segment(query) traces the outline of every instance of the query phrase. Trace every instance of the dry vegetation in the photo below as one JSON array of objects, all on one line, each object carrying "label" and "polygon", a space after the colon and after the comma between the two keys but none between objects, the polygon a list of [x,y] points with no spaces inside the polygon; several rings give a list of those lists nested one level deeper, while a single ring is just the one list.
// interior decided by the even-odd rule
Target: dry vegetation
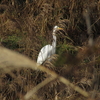
[{"label": "dry vegetation", "polygon": [[[99,29],[100,25],[100,0],[0,0],[0,100],[100,100],[100,41],[100,35],[99,37],[100,31]],[[36,72],[36,65],[34,61],[36,61],[38,54],[40,50],[43,46],[52,42],[52,30],[55,25],[61,26],[64,30],[57,33],[57,54],[53,55],[49,58],[51,60],[46,60],[40,68]],[[7,50],[9,49],[14,51]]]}]

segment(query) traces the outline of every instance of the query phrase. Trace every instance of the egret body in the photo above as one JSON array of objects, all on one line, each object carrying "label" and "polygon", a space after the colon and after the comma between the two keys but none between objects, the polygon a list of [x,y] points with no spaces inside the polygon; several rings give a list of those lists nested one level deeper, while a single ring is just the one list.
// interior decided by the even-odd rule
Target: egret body
[{"label": "egret body", "polygon": [[55,26],[53,29],[53,34],[52,32],[53,37],[53,41],[51,46],[50,44],[45,46],[40,50],[37,60],[37,64],[40,65],[48,58],[52,55],[55,54],[56,50],[56,31],[61,29],[63,29],[58,27],[58,26]]}]

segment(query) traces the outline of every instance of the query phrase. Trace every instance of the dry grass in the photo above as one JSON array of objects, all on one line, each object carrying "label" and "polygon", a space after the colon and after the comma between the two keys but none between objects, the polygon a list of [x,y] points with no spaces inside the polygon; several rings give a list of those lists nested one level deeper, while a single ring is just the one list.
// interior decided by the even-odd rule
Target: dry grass
[{"label": "dry grass", "polygon": [[[62,82],[67,85],[71,86],[73,89],[77,91],[83,95],[87,97],[89,96],[87,92],[84,91],[80,88],[76,86],[75,86],[66,79],[58,75],[52,71],[46,68],[41,66],[40,67],[36,67],[38,66],[33,61],[28,59],[29,58],[26,58],[23,56],[17,53],[14,53],[14,52],[1,47],[0,46],[0,51],[2,54],[0,56],[0,62],[1,60],[0,64],[1,66],[0,68],[3,69],[4,67],[4,72],[7,73],[11,72],[11,70],[14,70],[16,68],[20,69],[21,67],[24,68],[22,67],[27,68],[36,69],[38,68],[43,71],[44,73],[44,71],[52,76],[52,79],[51,77],[46,79],[41,83],[36,86],[35,89],[34,89],[30,92],[27,93],[25,97],[26,99],[27,97],[27,100],[32,96],[33,93],[37,91],[42,87],[56,78],[57,78]],[[14,67],[9,67],[9,66],[13,66]],[[28,75],[25,74],[27,77]],[[11,58],[11,59],[8,58],[12,57]],[[13,76],[15,77],[14,74]],[[24,73],[22,74],[24,75]]]},{"label": "dry grass", "polygon": [[[100,57],[99,53],[100,45],[100,39],[99,35],[100,33],[99,29],[100,21],[100,4],[99,0],[64,0],[66,1],[58,0],[24,0],[26,1],[18,0],[1,0],[0,3],[0,47],[0,63],[0,100],[25,100],[25,98],[28,100],[99,100],[100,98]],[[61,26],[64,30],[57,33],[57,55],[54,55],[44,62],[43,67],[41,66],[38,71],[36,71],[37,67],[35,62],[37,58],[38,54],[40,50],[43,46],[52,42],[52,30],[55,25]],[[4,47],[14,50],[13,51],[3,48]],[[93,43],[92,45],[90,44],[91,38]],[[12,52],[16,51],[20,53]],[[24,54],[20,55],[19,53]]]}]

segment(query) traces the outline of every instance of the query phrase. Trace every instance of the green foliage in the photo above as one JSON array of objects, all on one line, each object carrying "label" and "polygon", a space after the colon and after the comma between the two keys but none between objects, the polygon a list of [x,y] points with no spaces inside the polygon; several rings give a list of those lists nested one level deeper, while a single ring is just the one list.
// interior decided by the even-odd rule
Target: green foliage
[{"label": "green foliage", "polygon": [[88,58],[86,60],[85,58],[83,62],[85,63],[89,63],[90,61]]},{"label": "green foliage", "polygon": [[71,61],[69,62],[70,61],[68,60],[73,58],[74,59],[77,53],[77,51],[76,47],[75,47],[71,45],[67,44],[63,43],[65,44],[60,45],[60,48],[56,51],[58,51],[59,57],[55,65],[59,67],[60,65],[60,67],[67,63],[69,63],[69,64],[73,62],[70,62],[73,60],[69,60]]},{"label": "green foliage", "polygon": [[21,39],[22,38],[15,35],[10,35],[12,36],[9,36],[5,39],[2,41],[3,45],[10,49],[15,49],[19,47],[19,45],[18,44]]},{"label": "green foliage", "polygon": [[71,55],[76,55],[77,51],[76,47],[73,46],[66,43],[59,45],[57,52],[59,54],[61,54],[66,51],[67,52],[73,54]]}]

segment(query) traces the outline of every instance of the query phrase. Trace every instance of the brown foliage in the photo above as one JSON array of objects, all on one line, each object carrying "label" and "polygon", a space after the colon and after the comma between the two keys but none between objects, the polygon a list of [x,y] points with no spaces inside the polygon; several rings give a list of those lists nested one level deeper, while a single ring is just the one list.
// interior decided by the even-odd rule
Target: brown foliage
[{"label": "brown foliage", "polygon": [[[100,85],[99,79],[100,81],[100,50],[99,52],[100,46],[100,42],[99,44],[100,38],[99,36],[100,32],[99,28],[100,26],[100,1],[98,0],[41,0],[1,0],[0,3],[0,45],[14,50],[27,56],[36,61],[39,52],[42,46],[52,42],[52,30],[55,25],[62,27],[65,31],[59,31],[57,35],[57,50],[58,55],[53,55],[49,60],[45,61],[43,65],[47,68],[52,70],[58,74],[70,80],[73,84],[77,85],[90,94],[90,98],[86,98],[75,91],[70,87],[66,86],[57,79],[51,82],[45,86],[40,89],[36,94],[36,98],[43,100],[53,100],[53,99],[57,100],[55,96],[58,96],[58,100],[76,100],[80,99],[85,100],[99,100],[100,98],[99,93]],[[1,99],[8,100],[13,100],[22,98],[30,89],[36,86],[44,80],[49,77],[48,73],[40,71],[35,71],[29,68],[16,69],[9,73],[5,73],[5,69],[1,68],[0,75],[0,91]],[[93,34],[93,38],[94,42],[93,46],[89,46],[88,41],[89,37],[87,24],[84,15],[87,11],[89,11],[88,15],[90,20],[91,33]],[[34,100],[33,98],[30,99]],[[73,48],[70,47],[73,46]]]}]

